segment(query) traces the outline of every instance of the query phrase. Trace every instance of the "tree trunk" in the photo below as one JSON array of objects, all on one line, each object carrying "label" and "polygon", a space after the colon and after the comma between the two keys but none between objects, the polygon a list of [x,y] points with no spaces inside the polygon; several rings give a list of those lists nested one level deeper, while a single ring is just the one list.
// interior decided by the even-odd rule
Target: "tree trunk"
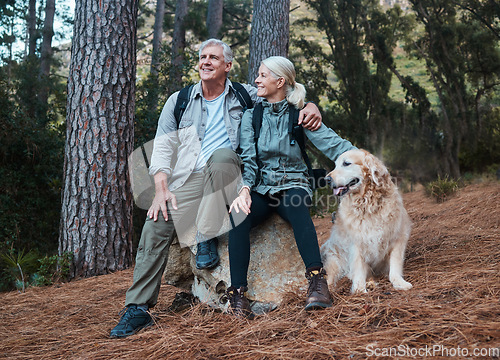
[{"label": "tree trunk", "polygon": [[257,76],[261,61],[270,56],[274,55],[287,57],[289,45],[289,18],[290,0],[283,0],[279,1],[269,0],[254,0],[253,7],[253,17],[250,37],[249,58],[249,72],[248,83],[253,84]]},{"label": "tree trunk", "polygon": [[160,91],[158,77],[159,72],[158,71],[161,42],[162,40],[164,16],[165,12],[165,0],[157,0],[155,18],[153,37],[153,44],[150,72],[150,87],[147,93],[147,101],[148,113],[147,117],[156,120],[158,116],[157,112],[159,93]]},{"label": "tree trunk", "polygon": [[41,82],[39,90],[39,99],[42,105],[46,107],[47,103],[49,90],[48,83],[48,78],[50,74],[50,67],[52,55],[52,48],[53,28],[55,9],[55,0],[46,0],[45,16],[42,37],[40,72],[40,78]]},{"label": "tree trunk", "polygon": [[74,31],[68,84],[67,117],[67,137],[66,141],[59,246],[59,253],[70,252],[74,254],[71,276],[93,276],[127,268],[132,264],[132,193],[127,160],[133,149],[133,131],[135,99],[136,56],[136,33],[137,1],[99,0],[76,1]]},{"label": "tree trunk", "polygon": [[159,60],[158,56],[159,56],[160,47],[162,39],[163,29],[164,16],[165,12],[165,0],[157,0],[155,18],[153,38],[153,45],[152,54],[151,67],[150,71],[153,76],[158,76],[158,70],[157,68]]},{"label": "tree trunk", "polygon": [[36,52],[36,43],[37,39],[36,28],[36,0],[29,0],[28,9],[28,25],[27,23],[28,30],[28,57],[34,57]]},{"label": "tree trunk", "polygon": [[188,0],[177,0],[176,6],[174,27],[172,45],[172,53],[171,66],[169,80],[169,92],[170,94],[179,89],[179,87],[182,83],[182,76],[183,72],[182,69],[184,61],[184,51],[186,44],[185,19],[188,12]]},{"label": "tree trunk", "polygon": [[209,0],[206,25],[208,30],[208,38],[214,38],[221,39],[221,34],[220,33],[222,25],[223,13],[223,0]]},{"label": "tree trunk", "polygon": [[[11,86],[13,80],[12,78],[13,56],[13,42],[9,41],[6,45],[8,49],[7,70],[7,82],[9,90],[9,93],[13,92],[13,90]],[[10,17],[8,21],[8,24],[9,36],[11,39],[15,39],[15,22],[14,18]]]}]

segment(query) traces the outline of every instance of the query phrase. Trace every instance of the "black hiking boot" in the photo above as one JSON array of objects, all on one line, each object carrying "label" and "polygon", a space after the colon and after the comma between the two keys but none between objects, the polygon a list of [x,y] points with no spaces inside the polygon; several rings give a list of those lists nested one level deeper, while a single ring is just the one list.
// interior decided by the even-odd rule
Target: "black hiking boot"
[{"label": "black hiking boot", "polygon": [[149,313],[139,308],[135,305],[130,305],[122,310],[120,313],[122,316],[118,324],[111,330],[110,335],[111,338],[121,338],[129,336],[134,334],[143,329],[153,325],[154,321]]}]

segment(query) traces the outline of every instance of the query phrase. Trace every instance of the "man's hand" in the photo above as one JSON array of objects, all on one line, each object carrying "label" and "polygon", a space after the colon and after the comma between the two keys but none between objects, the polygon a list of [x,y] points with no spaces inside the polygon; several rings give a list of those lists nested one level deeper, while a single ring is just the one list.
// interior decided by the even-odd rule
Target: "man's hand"
[{"label": "man's hand", "polygon": [[313,103],[309,103],[299,112],[298,125],[302,124],[304,128],[309,130],[314,131],[319,129],[322,123],[322,116],[320,112],[318,107]]},{"label": "man's hand", "polygon": [[243,211],[247,216],[250,212],[250,209],[252,201],[251,202],[250,190],[246,187],[241,190],[239,195],[233,202],[230,207],[229,213],[230,212],[234,209],[238,214],[240,210]]},{"label": "man's hand", "polygon": [[177,203],[176,198],[174,194],[167,189],[165,193],[160,193],[156,192],[151,206],[148,211],[147,215],[152,219],[157,222],[159,210],[161,211],[166,222],[168,219],[167,202],[171,202],[173,209],[177,210]]},{"label": "man's hand", "polygon": [[152,204],[147,213],[147,216],[157,222],[159,210],[161,211],[165,220],[168,221],[167,202],[171,203],[173,209],[177,210],[177,202],[176,198],[174,194],[168,190],[167,176],[163,173],[158,173],[154,176],[155,182],[155,196],[153,200]]}]

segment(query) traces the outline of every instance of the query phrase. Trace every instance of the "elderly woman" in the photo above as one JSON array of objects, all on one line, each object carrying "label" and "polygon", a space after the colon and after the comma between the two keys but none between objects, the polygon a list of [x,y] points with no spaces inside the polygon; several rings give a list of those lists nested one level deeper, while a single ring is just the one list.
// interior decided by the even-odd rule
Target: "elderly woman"
[{"label": "elderly woman", "polygon": [[[240,135],[241,158],[244,165],[243,184],[238,196],[231,205],[230,211],[235,216],[247,215],[245,220],[229,233],[229,252],[231,279],[231,284],[226,293],[233,313],[239,317],[254,318],[249,302],[245,295],[248,288],[247,277],[250,255],[250,244],[249,235],[250,229],[268,218],[272,212],[276,212],[292,226],[297,246],[306,268],[306,277],[309,282],[305,309],[309,309],[330,307],[332,302],[326,281],[326,276],[321,259],[315,228],[309,213],[312,194],[307,168],[299,146],[294,144],[289,128],[289,112],[292,107],[299,109],[304,107],[305,87],[295,81],[295,68],[291,61],[283,57],[274,56],[262,61],[256,82],[258,90],[257,95],[264,98],[260,133],[256,141],[252,117],[255,109],[251,109],[244,113],[241,124]],[[305,135],[319,149],[333,161],[344,152],[354,148],[350,142],[342,139],[332,130],[323,125],[316,131],[304,130]]]}]

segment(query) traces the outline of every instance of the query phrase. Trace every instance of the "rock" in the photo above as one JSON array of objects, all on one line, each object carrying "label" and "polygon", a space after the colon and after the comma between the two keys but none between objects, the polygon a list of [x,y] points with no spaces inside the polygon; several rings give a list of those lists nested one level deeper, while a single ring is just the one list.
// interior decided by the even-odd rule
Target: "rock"
[{"label": "rock", "polygon": [[[268,220],[251,231],[251,253],[248,277],[248,289],[247,296],[252,302],[252,309],[257,314],[269,311],[279,306],[282,301],[284,293],[293,288],[306,288],[307,282],[304,275],[305,271],[304,265],[297,248],[291,226],[275,214]],[[191,290],[194,296],[213,307],[223,309],[227,308],[228,304],[221,304],[219,299],[230,285],[229,258],[228,253],[228,234],[219,237],[218,249],[220,258],[220,264],[213,270],[197,270],[195,264],[195,256],[196,246],[189,248],[181,248],[178,242],[172,245],[170,250],[167,271],[165,276],[168,283],[177,286],[177,279],[186,279],[194,275]],[[191,249],[189,267],[178,263],[182,262],[187,263],[184,258],[180,260],[173,259],[180,253],[185,254],[186,249]]]},{"label": "rock", "polygon": [[177,238],[175,238],[169,250],[168,261],[164,273],[164,278],[166,283],[186,290],[190,290],[193,282],[194,276],[190,265],[192,253],[188,247],[181,247]]},{"label": "rock", "polygon": [[197,299],[190,293],[185,292],[181,292],[176,294],[174,299],[172,303],[169,307],[169,311],[176,312],[181,312],[197,304]]}]

